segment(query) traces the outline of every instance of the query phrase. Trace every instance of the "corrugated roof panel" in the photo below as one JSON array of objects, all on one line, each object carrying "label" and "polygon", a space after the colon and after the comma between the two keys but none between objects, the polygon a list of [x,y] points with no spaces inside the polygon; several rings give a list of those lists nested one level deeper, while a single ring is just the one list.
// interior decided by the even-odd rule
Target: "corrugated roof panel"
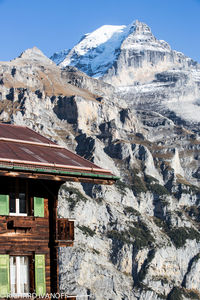
[{"label": "corrugated roof panel", "polygon": [[28,145],[24,144],[22,148],[21,144],[15,143],[10,142],[0,141],[0,158],[8,158],[12,160],[17,159],[19,159],[27,161],[32,161],[36,162],[43,161],[50,163],[79,166],[88,167],[98,167],[89,161],[85,160],[77,155],[75,155],[71,152],[68,150],[63,148],[59,149],[50,147],[46,147],[37,145],[36,146],[32,145]]},{"label": "corrugated roof panel", "polygon": [[33,152],[28,149],[24,147],[21,147],[22,150],[29,154],[33,154]]},{"label": "corrugated roof panel", "polygon": [[84,171],[88,169],[96,174],[105,172],[109,175],[113,175],[110,171],[104,170],[98,167],[98,166],[61,146],[57,146],[57,145],[46,138],[25,127],[4,124],[0,124],[0,162],[9,163],[17,165],[21,165],[26,164],[37,166],[37,165],[49,168],[50,166],[52,170],[59,168],[68,169],[78,168],[80,171]]},{"label": "corrugated roof panel", "polygon": [[46,143],[55,144],[53,142],[32,130],[27,127],[13,125],[7,124],[1,124],[0,122],[0,137],[2,137],[14,139],[24,140],[29,141]]}]

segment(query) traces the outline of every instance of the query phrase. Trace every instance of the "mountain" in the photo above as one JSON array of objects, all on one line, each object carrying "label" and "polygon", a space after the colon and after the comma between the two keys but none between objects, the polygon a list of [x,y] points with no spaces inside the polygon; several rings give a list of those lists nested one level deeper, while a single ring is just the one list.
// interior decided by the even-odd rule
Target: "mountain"
[{"label": "mountain", "polygon": [[195,123],[197,132],[200,128],[199,126],[200,118],[200,107],[199,103],[200,95],[200,65],[182,53],[172,50],[166,42],[156,39],[147,25],[136,20],[134,23],[128,26],[103,26],[91,33],[84,36],[76,46],[65,55],[61,56],[59,67],[64,68],[67,66],[74,66],[88,75],[113,85],[118,93],[118,97],[123,98],[129,103],[129,107],[136,109],[142,109],[151,110],[164,114],[178,124],[182,122],[191,129],[191,123]]},{"label": "mountain", "polygon": [[[58,216],[75,218],[75,247],[60,248],[59,255],[60,289],[68,294],[83,295],[95,300],[123,300],[200,299],[200,212],[200,137],[198,129],[199,120],[190,120],[186,110],[180,118],[171,108],[167,108],[166,103],[173,105],[179,99],[179,107],[183,107],[185,103],[181,97],[190,99],[190,95],[197,97],[199,92],[198,65],[184,57],[182,68],[159,70],[149,82],[139,81],[128,86],[114,85],[114,80],[105,82],[102,77],[98,79],[90,76],[72,66],[59,67],[44,55],[40,50],[34,47],[25,51],[21,56],[9,62],[0,62],[0,121],[5,122],[26,125],[99,165],[110,170],[122,178],[113,186],[105,186],[86,184],[66,183],[59,192],[59,205]],[[146,25],[137,22],[128,29],[134,34],[136,25],[144,28],[141,39],[146,35],[157,44]],[[126,34],[125,42],[130,35],[123,26],[114,30],[118,32],[115,42],[116,48],[120,36]],[[126,64],[126,59],[115,64],[119,71],[119,63]],[[157,62],[154,69],[160,69]],[[169,48],[164,43],[163,48]]]},{"label": "mountain", "polygon": [[104,25],[93,32],[85,35],[82,38],[78,44],[70,50],[65,50],[59,53],[54,54],[51,58],[62,67],[70,66],[74,66],[86,74],[95,78],[99,78],[119,86],[129,85],[135,82],[146,82],[153,78],[155,73],[167,70],[171,68],[182,69],[194,68],[200,70],[200,66],[196,62],[179,52],[171,50],[171,49],[168,43],[162,40],[157,40],[147,25],[138,21],[136,21],[127,26],[120,26]]}]

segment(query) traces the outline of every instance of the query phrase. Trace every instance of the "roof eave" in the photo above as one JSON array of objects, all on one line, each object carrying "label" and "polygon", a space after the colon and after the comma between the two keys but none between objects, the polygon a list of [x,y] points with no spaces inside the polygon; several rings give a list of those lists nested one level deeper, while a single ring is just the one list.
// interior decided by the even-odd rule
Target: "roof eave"
[{"label": "roof eave", "polygon": [[101,184],[113,184],[116,180],[120,179],[120,178],[111,174],[94,174],[96,173],[70,171],[63,170],[47,169],[32,167],[23,167],[14,165],[10,166],[1,164],[0,166],[0,170],[3,170],[8,172],[7,176],[12,176],[20,177],[20,173],[28,174],[27,175],[28,178],[34,178],[34,175],[38,175],[40,178],[44,177],[44,179],[48,177],[48,179],[50,179],[49,174],[52,178],[52,180],[67,181],[70,179],[72,181],[77,181],[84,182],[93,181],[95,184],[95,181],[101,181]]}]

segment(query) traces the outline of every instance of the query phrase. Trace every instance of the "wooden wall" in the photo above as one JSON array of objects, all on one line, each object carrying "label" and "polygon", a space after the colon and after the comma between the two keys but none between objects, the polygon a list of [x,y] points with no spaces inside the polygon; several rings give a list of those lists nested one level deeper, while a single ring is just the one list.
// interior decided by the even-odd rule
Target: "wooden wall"
[{"label": "wooden wall", "polygon": [[[34,292],[35,288],[34,275],[34,254],[45,254],[46,287],[46,293],[59,292],[58,255],[58,248],[55,244],[56,233],[57,209],[57,196],[59,188],[62,182],[45,181],[30,179],[24,179],[5,177],[0,177],[0,194],[7,194],[17,186],[17,189],[21,190],[25,189],[27,194],[28,216],[0,216],[0,254],[8,254],[12,256],[17,255],[26,255],[30,257],[30,292]],[[33,197],[40,197],[44,198],[44,217],[33,217]]]}]

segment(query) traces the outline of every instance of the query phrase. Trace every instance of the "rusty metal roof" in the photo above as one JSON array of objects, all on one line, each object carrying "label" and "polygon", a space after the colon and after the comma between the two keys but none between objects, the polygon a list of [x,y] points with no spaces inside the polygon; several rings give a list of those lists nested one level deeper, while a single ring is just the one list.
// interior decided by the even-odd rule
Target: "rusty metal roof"
[{"label": "rusty metal roof", "polygon": [[89,161],[72,152],[61,146],[60,146],[30,129],[26,127],[7,124],[0,124],[0,169],[6,166],[13,167],[21,167],[22,169],[33,168],[38,168],[48,170],[48,173],[61,170],[62,171],[71,171],[84,172],[90,174],[98,174],[104,176],[110,177],[114,177],[112,173],[108,170],[105,170],[101,168]]},{"label": "rusty metal roof", "polygon": [[14,125],[0,123],[0,137],[2,138],[6,138],[17,139],[23,141],[38,142],[43,143],[47,143],[56,144],[44,137],[38,133],[32,130],[27,127]]}]

